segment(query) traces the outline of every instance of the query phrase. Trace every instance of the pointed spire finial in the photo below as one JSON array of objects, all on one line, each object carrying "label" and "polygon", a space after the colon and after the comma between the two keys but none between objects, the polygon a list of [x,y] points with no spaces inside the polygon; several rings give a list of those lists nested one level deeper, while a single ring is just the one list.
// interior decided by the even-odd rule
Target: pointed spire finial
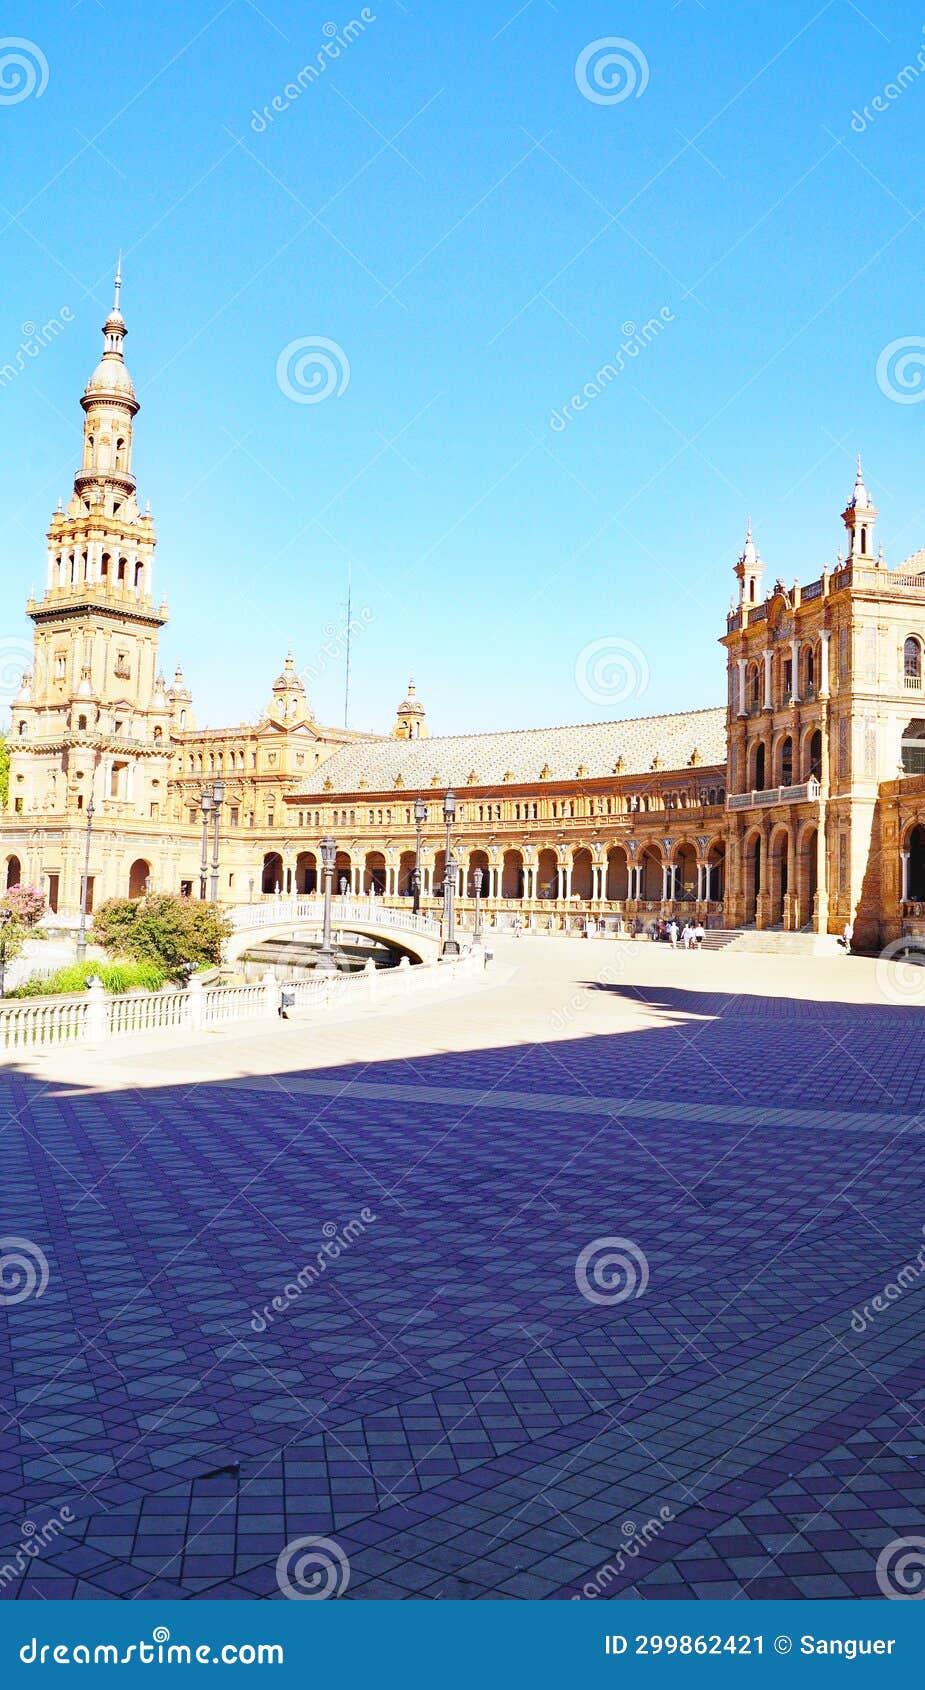
[{"label": "pointed spire finial", "polygon": [[120,312],[120,305],[122,278],[121,269],[122,253],[120,248],[118,258],[114,286],[114,302],[113,309]]}]

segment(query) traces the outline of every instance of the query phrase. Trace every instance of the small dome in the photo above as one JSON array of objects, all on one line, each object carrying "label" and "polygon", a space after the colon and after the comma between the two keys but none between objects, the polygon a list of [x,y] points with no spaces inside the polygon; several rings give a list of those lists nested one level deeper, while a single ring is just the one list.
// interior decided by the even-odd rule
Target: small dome
[{"label": "small dome", "polygon": [[410,715],[423,716],[425,713],[424,708],[415,695],[415,685],[413,679],[409,680],[408,695],[398,708],[398,716]]},{"label": "small dome", "polygon": [[135,394],[132,380],[121,356],[106,353],[90,377],[85,390],[87,396],[100,393],[112,393],[134,398]]}]

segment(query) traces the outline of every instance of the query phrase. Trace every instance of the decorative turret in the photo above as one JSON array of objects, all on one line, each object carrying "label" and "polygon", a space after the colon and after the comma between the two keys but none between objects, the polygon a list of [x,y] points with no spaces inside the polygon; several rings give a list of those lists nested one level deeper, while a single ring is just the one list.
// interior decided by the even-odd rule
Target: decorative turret
[{"label": "decorative turret", "polygon": [[425,709],[416,696],[413,677],[409,682],[407,696],[398,708],[395,725],[391,736],[395,739],[415,739],[428,737]]},{"label": "decorative turret", "polygon": [[857,460],[856,482],[852,498],[841,517],[849,533],[848,560],[875,564],[877,559],[873,544],[874,525],[879,512],[873,505],[864,483],[860,454]]},{"label": "decorative turret", "polygon": [[287,653],[283,670],[273,684],[271,697],[266,713],[269,720],[287,728],[293,727],[311,719],[305,687],[300,675],[295,671],[292,650]]},{"label": "decorative turret", "polygon": [[739,582],[739,604],[747,607],[756,604],[759,600],[764,567],[752,535],[751,523],[749,517],[744,549],[735,567],[734,572]]},{"label": "decorative turret", "polygon": [[192,728],[195,724],[192,708],[192,694],[185,684],[181,664],[177,662],[173,683],[166,695],[173,726],[182,730]]}]

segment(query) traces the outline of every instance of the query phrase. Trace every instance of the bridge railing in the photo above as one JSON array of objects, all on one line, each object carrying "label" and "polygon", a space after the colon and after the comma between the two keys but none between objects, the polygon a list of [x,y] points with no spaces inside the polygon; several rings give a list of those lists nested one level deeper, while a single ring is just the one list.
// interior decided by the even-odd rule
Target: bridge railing
[{"label": "bridge railing", "polygon": [[[332,917],[337,926],[349,926],[354,923],[363,928],[373,926],[385,929],[409,931],[438,938],[440,930],[440,922],[431,916],[382,906],[379,900],[369,898],[363,899],[335,896],[332,901]],[[290,922],[321,922],[323,914],[323,898],[317,894],[297,899],[269,898],[259,903],[235,906],[229,911],[235,931],[274,927]]]}]

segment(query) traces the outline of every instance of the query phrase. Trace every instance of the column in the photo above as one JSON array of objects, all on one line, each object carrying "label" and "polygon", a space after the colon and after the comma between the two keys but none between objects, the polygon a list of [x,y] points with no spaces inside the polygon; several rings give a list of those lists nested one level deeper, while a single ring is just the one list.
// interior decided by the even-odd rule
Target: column
[{"label": "column", "polygon": [[789,830],[787,852],[787,893],[783,903],[783,918],[785,927],[797,928],[801,921],[803,912],[799,908],[799,898],[796,878],[797,872],[796,841],[796,826]]},{"label": "column", "polygon": [[901,898],[903,902],[907,901],[909,897],[909,851],[901,851]]},{"label": "column", "polygon": [[831,636],[830,631],[824,629],[821,633],[819,692],[820,699],[828,697],[829,691],[829,644]]},{"label": "column", "polygon": [[738,704],[737,713],[739,717],[744,717],[746,713],[746,659],[740,656],[737,660],[738,678]]},{"label": "column", "polygon": [[772,653],[769,646],[763,654],[764,660],[764,707],[767,711],[772,709]]},{"label": "column", "polygon": [[791,658],[791,702],[794,706],[799,703],[799,641],[795,637],[790,640]]},{"label": "column", "polygon": [[570,860],[566,860],[562,870],[563,886],[563,897],[567,900],[571,895],[571,864]]},{"label": "column", "polygon": [[669,894],[669,869],[667,863],[663,862],[662,867],[662,891],[661,896],[663,902],[668,900]]}]

